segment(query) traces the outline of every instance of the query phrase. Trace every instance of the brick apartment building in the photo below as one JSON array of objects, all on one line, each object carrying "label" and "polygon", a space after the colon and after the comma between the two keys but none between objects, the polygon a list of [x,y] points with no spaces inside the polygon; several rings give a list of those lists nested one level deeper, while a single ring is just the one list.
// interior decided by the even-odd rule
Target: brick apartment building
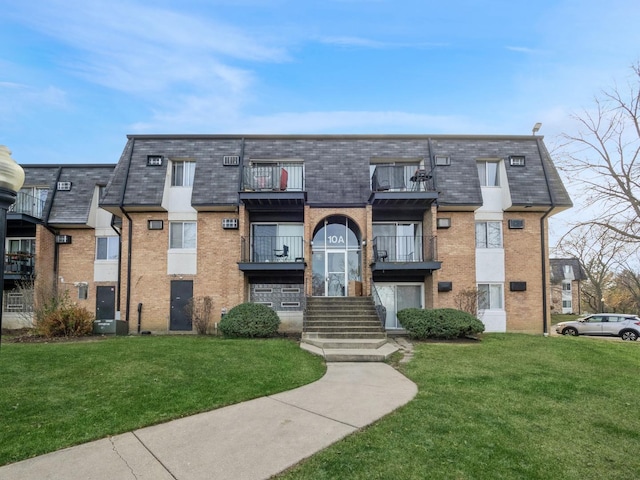
[{"label": "brick apartment building", "polygon": [[[7,256],[20,252],[23,263],[5,277],[5,292],[21,279],[35,272],[36,290],[68,288],[71,297],[103,319],[119,319],[132,334],[138,331],[168,332],[193,330],[191,319],[184,308],[191,298],[212,296],[217,320],[224,310],[246,301],[266,303],[278,312],[284,330],[301,331],[307,296],[370,296],[385,307],[382,320],[388,330],[398,329],[396,311],[408,307],[455,307],[465,292],[478,290],[478,315],[488,331],[542,333],[548,329],[550,272],[547,250],[547,223],[549,216],[573,206],[540,136],[356,135],[130,135],[117,165],[25,165],[26,182],[8,222]],[[9,299],[4,305],[17,310],[18,301]]]}]

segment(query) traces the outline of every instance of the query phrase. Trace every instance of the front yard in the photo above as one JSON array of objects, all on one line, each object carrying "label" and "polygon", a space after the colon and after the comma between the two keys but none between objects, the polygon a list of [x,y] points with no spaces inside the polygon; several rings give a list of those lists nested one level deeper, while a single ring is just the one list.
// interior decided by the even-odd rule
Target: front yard
[{"label": "front yard", "polygon": [[640,342],[603,342],[594,338],[556,336],[546,338],[538,336],[492,334],[475,343],[421,343],[415,345],[414,358],[401,369],[419,386],[419,393],[412,402],[368,428],[330,447],[279,478],[288,479],[426,479],[623,479],[637,479],[640,471],[640,420],[637,407],[640,388]]},{"label": "front yard", "polygon": [[0,351],[0,465],[16,461],[69,446],[203,411],[286,390],[314,381],[322,376],[325,370],[321,360],[302,351],[296,342],[276,339],[264,340],[226,340],[210,337],[180,336],[140,336],[62,343],[13,344],[3,339]]}]

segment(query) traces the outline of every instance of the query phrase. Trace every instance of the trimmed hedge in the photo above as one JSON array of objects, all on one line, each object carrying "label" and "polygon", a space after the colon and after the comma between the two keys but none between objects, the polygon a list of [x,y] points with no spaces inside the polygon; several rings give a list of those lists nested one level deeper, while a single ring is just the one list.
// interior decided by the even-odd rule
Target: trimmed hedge
[{"label": "trimmed hedge", "polygon": [[421,339],[433,338],[440,339],[446,339],[461,338],[476,335],[484,331],[484,324],[474,316],[462,311],[454,309],[446,308],[426,310],[415,308],[409,308],[399,311],[397,314],[399,322],[408,332],[412,338]]},{"label": "trimmed hedge", "polygon": [[261,338],[273,336],[277,332],[280,322],[279,318],[275,311],[265,305],[252,303],[243,303],[232,308],[221,320],[218,327],[225,337],[248,338]]}]

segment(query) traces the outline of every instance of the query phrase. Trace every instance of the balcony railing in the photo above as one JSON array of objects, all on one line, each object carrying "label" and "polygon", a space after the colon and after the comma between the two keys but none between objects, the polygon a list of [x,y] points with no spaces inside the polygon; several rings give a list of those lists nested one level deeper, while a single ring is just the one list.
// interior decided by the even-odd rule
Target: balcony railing
[{"label": "balcony railing", "polygon": [[45,202],[46,200],[39,198],[24,192],[18,192],[17,194],[15,203],[10,207],[9,212],[21,214],[26,214],[36,218],[42,218]]},{"label": "balcony railing", "polygon": [[254,236],[249,239],[242,237],[241,242],[242,251],[241,256],[241,262],[252,263],[293,262],[304,262],[304,240],[302,236]]},{"label": "balcony railing", "polygon": [[250,166],[244,167],[243,174],[243,190],[266,191],[304,191],[304,166],[301,164],[280,164],[276,166]]},{"label": "balcony railing", "polygon": [[5,254],[4,271],[5,274],[14,275],[32,275],[34,272],[34,255],[27,253],[17,252],[19,253],[9,253]]},{"label": "balcony railing", "polygon": [[375,167],[372,177],[372,182],[371,189],[375,192],[389,191],[402,192],[408,191],[419,192],[423,192],[427,191],[431,192],[435,190],[433,176],[429,171],[420,168],[415,164],[413,165],[400,166],[380,165]]},{"label": "balcony railing", "polygon": [[436,260],[436,238],[431,236],[378,236],[373,239],[373,246],[374,262],[410,263],[415,262],[427,262]]}]

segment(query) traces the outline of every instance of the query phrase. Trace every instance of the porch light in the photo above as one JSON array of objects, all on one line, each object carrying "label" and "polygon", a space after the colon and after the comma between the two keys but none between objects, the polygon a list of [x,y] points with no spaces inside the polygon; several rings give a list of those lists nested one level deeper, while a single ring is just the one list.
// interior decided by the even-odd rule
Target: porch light
[{"label": "porch light", "polygon": [[21,188],[24,183],[25,176],[24,171],[11,157],[11,152],[6,146],[0,145],[0,257],[2,260],[2,268],[0,268],[0,285],[2,288],[2,293],[0,296],[0,344],[1,342],[2,320],[3,308],[4,286],[4,273],[5,251],[6,229],[6,218],[8,209],[15,203],[17,193]]}]

